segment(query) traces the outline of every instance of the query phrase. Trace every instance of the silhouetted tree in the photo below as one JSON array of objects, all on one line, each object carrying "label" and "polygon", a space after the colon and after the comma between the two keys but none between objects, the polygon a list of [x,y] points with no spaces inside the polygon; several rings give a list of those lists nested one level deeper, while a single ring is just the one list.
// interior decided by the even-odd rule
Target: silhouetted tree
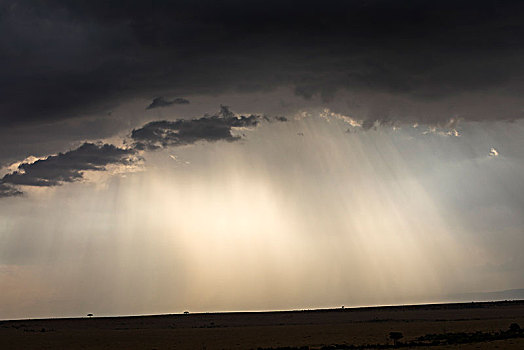
[{"label": "silhouetted tree", "polygon": [[400,332],[390,332],[389,334],[389,338],[393,340],[395,346],[397,345],[397,341],[402,338],[403,338],[403,334]]}]

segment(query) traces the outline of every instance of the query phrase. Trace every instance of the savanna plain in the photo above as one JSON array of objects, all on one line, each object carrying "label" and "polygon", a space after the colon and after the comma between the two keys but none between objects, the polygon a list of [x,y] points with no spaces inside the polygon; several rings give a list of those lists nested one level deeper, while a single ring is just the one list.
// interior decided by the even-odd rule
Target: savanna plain
[{"label": "savanna plain", "polygon": [[267,312],[209,313],[122,317],[96,317],[0,321],[0,349],[254,349],[376,349],[399,348],[434,349],[524,349],[524,331],[519,327],[524,326],[524,301],[489,302],[333,309]]}]

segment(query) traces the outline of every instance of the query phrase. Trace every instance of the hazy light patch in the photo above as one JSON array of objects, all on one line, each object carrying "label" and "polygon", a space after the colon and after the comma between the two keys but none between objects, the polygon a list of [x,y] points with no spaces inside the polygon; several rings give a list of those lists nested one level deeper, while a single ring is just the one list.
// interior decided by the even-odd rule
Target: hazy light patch
[{"label": "hazy light patch", "polygon": [[[40,267],[32,265],[16,265],[0,264],[0,288],[2,291],[2,296],[0,302],[0,314],[3,319],[18,317],[23,317],[26,311],[20,312],[20,310],[35,310],[34,315],[39,315],[52,314],[52,309],[46,305],[53,297],[53,286],[43,278],[41,274],[42,270]],[[42,307],[46,309],[46,313],[38,313]]]},{"label": "hazy light patch", "polygon": [[[225,144],[213,146],[213,151],[198,150],[199,154],[183,183],[160,181],[162,185],[153,192],[170,201],[159,207],[170,208],[173,232],[189,232],[187,254],[198,258],[188,264],[196,268],[201,265],[199,287],[189,293],[202,296],[198,300],[210,300],[209,305],[223,305],[220,309],[251,307],[260,308],[280,307],[284,299],[296,305],[311,304],[320,306],[335,302],[351,303],[351,299],[370,302],[390,302],[404,295],[422,295],[441,290],[440,264],[450,264],[457,259],[450,236],[427,194],[405,171],[398,176],[397,188],[392,194],[388,184],[381,184],[382,176],[369,177],[374,165],[358,152],[365,152],[360,141],[347,139],[343,133],[334,140],[318,130],[304,141],[298,149],[293,139],[275,136],[276,140],[288,140],[262,145],[257,143],[267,141],[257,133],[242,146]],[[272,290],[259,294],[260,287],[249,289],[254,283],[246,277],[258,279],[263,275],[273,281],[260,280],[262,286],[270,285]],[[290,125],[266,130],[273,133],[289,133]],[[244,298],[232,297],[229,288],[243,293]],[[272,261],[279,264],[275,272],[268,271]],[[308,289],[307,295],[296,295],[295,290]],[[318,175],[310,177],[298,174],[307,174],[316,169]],[[358,289],[347,290],[353,284],[359,285]],[[197,150],[188,148],[188,157]],[[352,164],[357,164],[362,169],[352,169]],[[324,132],[333,133],[330,126]],[[154,222],[166,222],[158,217]],[[427,226],[437,227],[428,231]],[[264,295],[272,295],[267,301]]]},{"label": "hazy light patch", "polygon": [[[128,173],[126,177],[105,175],[94,182],[70,183],[56,188],[29,188],[25,198],[13,198],[0,202],[0,262],[5,277],[0,283],[11,290],[30,290],[24,302],[13,293],[0,295],[5,317],[67,316],[160,313],[191,311],[283,309],[441,301],[446,294],[521,287],[523,262],[520,252],[521,230],[519,180],[524,168],[513,161],[520,154],[508,146],[520,142],[510,134],[466,125],[463,137],[452,138],[424,135],[410,127],[394,131],[387,128],[347,134],[347,122],[337,117],[328,122],[320,116],[313,116],[284,123],[263,123],[240,142],[199,143],[195,145],[145,154],[144,171]],[[506,150],[511,156],[500,157],[497,163],[486,161],[486,144],[499,145],[500,134],[507,137]]]}]

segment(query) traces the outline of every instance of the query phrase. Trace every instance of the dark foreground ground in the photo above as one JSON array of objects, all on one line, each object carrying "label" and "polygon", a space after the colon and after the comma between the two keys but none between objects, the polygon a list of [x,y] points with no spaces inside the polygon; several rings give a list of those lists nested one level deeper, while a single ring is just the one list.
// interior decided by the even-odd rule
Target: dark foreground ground
[{"label": "dark foreground ground", "polygon": [[377,349],[395,348],[389,336],[390,332],[402,332],[403,338],[397,343],[397,348],[437,349],[524,349],[524,333],[511,323],[524,328],[524,301],[505,301],[502,302],[446,304],[304,311],[245,313],[220,313],[127,317],[115,317],[72,319],[52,319],[0,321],[0,349],[208,349],[275,349],[289,347],[293,349],[352,349],[356,348]]}]

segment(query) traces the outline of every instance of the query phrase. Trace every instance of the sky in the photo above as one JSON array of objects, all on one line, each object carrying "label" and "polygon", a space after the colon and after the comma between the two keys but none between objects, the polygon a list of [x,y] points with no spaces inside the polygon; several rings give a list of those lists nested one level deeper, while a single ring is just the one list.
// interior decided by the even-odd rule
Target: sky
[{"label": "sky", "polygon": [[0,6],[0,319],[154,314],[190,312],[308,309],[330,307],[405,304],[449,301],[451,295],[524,288],[524,3],[517,1],[172,1],[127,1],[3,0]]}]

